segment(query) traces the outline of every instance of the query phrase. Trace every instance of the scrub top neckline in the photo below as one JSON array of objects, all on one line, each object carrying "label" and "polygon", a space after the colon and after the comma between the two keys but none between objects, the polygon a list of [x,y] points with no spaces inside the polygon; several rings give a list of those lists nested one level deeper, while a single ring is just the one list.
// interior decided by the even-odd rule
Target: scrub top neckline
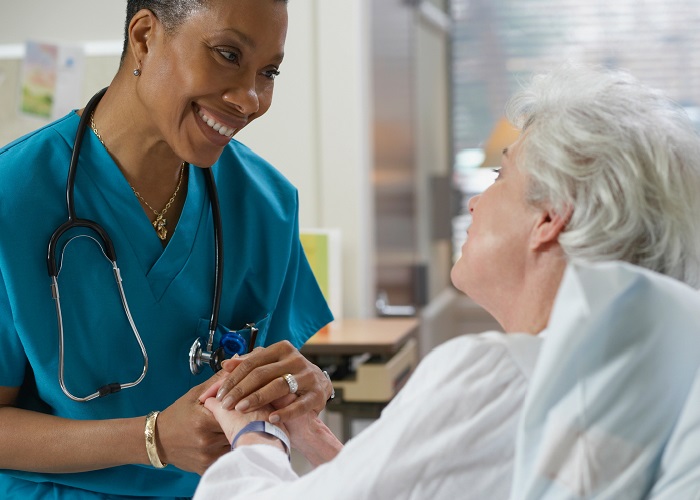
[{"label": "scrub top neckline", "polygon": [[[202,218],[202,212],[207,198],[203,174],[198,167],[188,165],[189,170],[185,203],[176,226],[171,228],[172,234],[168,244],[164,247],[147,215],[130,185],[104,146],[91,130],[87,130],[83,142],[76,179],[76,193],[83,173],[91,180],[93,185],[89,188],[98,191],[103,199],[103,203],[114,222],[109,226],[121,228],[120,235],[110,235],[117,247],[117,240],[128,241],[130,250],[141,268],[141,272],[148,281],[156,301],[160,299],[170,283],[178,274],[184,266],[191,253]],[[99,217],[105,220],[108,214],[100,213]],[[76,206],[76,214],[80,217],[79,206]],[[76,112],[73,119],[80,120]],[[117,258],[119,264],[120,258],[118,253]],[[97,223],[104,223],[97,219]]]}]

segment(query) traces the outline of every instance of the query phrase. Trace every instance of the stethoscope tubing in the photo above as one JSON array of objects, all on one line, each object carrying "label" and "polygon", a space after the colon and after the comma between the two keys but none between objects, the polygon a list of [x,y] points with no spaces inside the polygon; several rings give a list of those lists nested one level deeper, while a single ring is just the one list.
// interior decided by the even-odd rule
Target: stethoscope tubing
[{"label": "stethoscope tubing", "polygon": [[[120,271],[117,264],[114,246],[107,232],[97,223],[91,220],[78,218],[75,213],[74,200],[74,187],[77,168],[84,135],[86,131],[90,115],[95,107],[106,91],[105,87],[94,95],[85,107],[79,123],[73,148],[66,185],[66,199],[68,219],[56,229],[50,238],[47,255],[47,263],[51,284],[52,295],[55,301],[58,327],[59,347],[58,374],[59,385],[66,396],[77,402],[84,402],[129,388],[137,385],[144,379],[148,369],[148,357],[146,349],[131,314],[123,287]],[[105,257],[109,260],[111,264],[125,314],[142,353],[143,361],[143,368],[139,377],[134,381],[121,384],[116,382],[107,384],[101,387],[95,392],[87,396],[81,397],[73,395],[66,386],[64,377],[65,359],[64,332],[58,278],[62,266],[63,256],[66,247],[76,238],[81,236],[88,237],[97,243]],[[102,246],[93,236],[83,235],[74,236],[64,245],[61,254],[61,264],[57,264],[55,257],[56,250],[60,237],[69,230],[78,227],[85,227],[97,233],[102,241]]]},{"label": "stethoscope tubing", "polygon": [[55,259],[56,247],[61,236],[70,229],[78,227],[85,227],[98,233],[105,244],[105,254],[112,263],[116,263],[116,254],[113,243],[105,230],[96,222],[86,219],[81,219],[76,216],[74,202],[74,186],[78,163],[84,135],[87,128],[90,115],[93,110],[108,88],[104,88],[94,95],[87,104],[81,116],[77,131],[70,162],[66,185],[66,201],[68,216],[68,220],[59,226],[54,232],[50,238],[47,255],[47,261],[49,276],[57,277],[59,271]]},{"label": "stethoscope tubing", "polygon": [[[97,223],[88,219],[81,219],[76,216],[74,201],[74,188],[78,163],[83,140],[91,114],[107,90],[106,87],[95,94],[89,101],[84,109],[79,122],[70,162],[66,185],[66,203],[68,219],[55,230],[49,241],[47,256],[47,265],[51,283],[52,295],[55,301],[58,326],[59,348],[58,373],[59,385],[66,396],[75,401],[83,402],[108,395],[138,385],[145,377],[148,370],[148,355],[143,341],[134,322],[126,297],[119,268],[117,264],[115,248],[106,230]],[[77,237],[83,236],[93,239],[101,249],[103,254],[111,263],[125,314],[142,353],[143,361],[143,369],[141,374],[136,380],[126,383],[109,383],[99,388],[96,392],[84,397],[75,396],[67,388],[64,377],[65,360],[64,355],[64,333],[58,279],[63,259],[63,251],[61,255],[61,265],[56,262],[56,251],[60,237],[69,230],[83,226],[98,234],[104,245],[100,245],[93,236],[81,235],[71,238],[63,247],[64,252],[68,244]],[[219,314],[223,284],[223,230],[218,195],[213,175],[210,169],[205,169],[205,177],[212,210],[215,244],[215,284],[207,347],[207,352],[211,353]]]},{"label": "stethoscope tubing", "polygon": [[[68,389],[65,383],[64,374],[65,363],[64,358],[65,347],[64,346],[64,334],[59,289],[57,280],[57,276],[52,276],[52,294],[55,301],[58,325],[59,345],[59,359],[58,378],[60,387],[66,396],[75,401],[80,402],[84,402],[132,387],[136,386],[144,379],[148,369],[148,355],[144,344],[139,334],[130,311],[122,283],[120,271],[115,262],[112,262],[113,271],[124,310],[131,328],[139,345],[143,358],[143,367],[141,375],[135,381],[121,384],[117,383],[113,383],[107,384],[99,388],[96,392],[84,397],[79,397],[72,394]],[[104,251],[104,248],[92,236],[84,235],[73,236],[64,246],[61,258],[62,263],[64,250],[72,241],[79,237],[86,237],[95,241],[98,245],[106,258],[109,260]]]},{"label": "stethoscope tubing", "polygon": [[208,334],[207,351],[211,352],[213,349],[213,343],[215,332],[218,322],[223,284],[224,259],[223,258],[223,231],[218,194],[211,169],[205,169],[205,177],[211,205],[214,229],[215,251],[215,281],[213,302]]}]

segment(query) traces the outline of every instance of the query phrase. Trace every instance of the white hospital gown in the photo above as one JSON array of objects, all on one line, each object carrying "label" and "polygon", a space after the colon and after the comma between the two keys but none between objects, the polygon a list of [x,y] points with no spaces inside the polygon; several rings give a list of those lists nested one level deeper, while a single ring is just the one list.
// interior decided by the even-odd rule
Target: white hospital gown
[{"label": "white hospital gown", "polygon": [[439,346],[422,361],[403,389],[385,409],[379,419],[350,441],[335,459],[300,477],[293,472],[285,454],[280,450],[268,445],[244,446],[220,458],[203,476],[195,496],[196,500],[227,498],[314,499],[506,499],[510,490],[514,453],[514,437],[530,374],[534,368],[542,340],[532,335],[490,333],[460,336]]}]

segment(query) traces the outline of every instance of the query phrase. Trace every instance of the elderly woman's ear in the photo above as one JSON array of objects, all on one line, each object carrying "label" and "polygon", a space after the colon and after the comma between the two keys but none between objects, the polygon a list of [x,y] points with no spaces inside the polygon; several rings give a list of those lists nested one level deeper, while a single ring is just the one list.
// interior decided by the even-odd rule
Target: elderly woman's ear
[{"label": "elderly woman's ear", "polygon": [[573,212],[573,207],[567,207],[562,214],[549,207],[542,209],[538,220],[537,220],[533,229],[530,241],[530,248],[535,251],[550,248],[552,244],[557,244],[559,235],[565,230]]}]

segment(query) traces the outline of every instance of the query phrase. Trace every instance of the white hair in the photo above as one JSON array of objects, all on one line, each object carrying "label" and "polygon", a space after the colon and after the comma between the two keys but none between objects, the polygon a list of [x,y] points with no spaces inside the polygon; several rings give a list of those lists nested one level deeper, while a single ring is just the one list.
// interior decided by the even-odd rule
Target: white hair
[{"label": "white hair", "polygon": [[696,288],[700,288],[700,137],[683,109],[660,92],[643,85],[626,72],[579,66],[568,64],[548,74],[535,76],[531,84],[510,100],[506,112],[509,120],[524,133],[519,165],[529,176],[528,201],[535,205],[549,204],[557,213],[564,214],[571,209],[571,217],[558,241],[569,260],[623,260],[674,277]]}]

